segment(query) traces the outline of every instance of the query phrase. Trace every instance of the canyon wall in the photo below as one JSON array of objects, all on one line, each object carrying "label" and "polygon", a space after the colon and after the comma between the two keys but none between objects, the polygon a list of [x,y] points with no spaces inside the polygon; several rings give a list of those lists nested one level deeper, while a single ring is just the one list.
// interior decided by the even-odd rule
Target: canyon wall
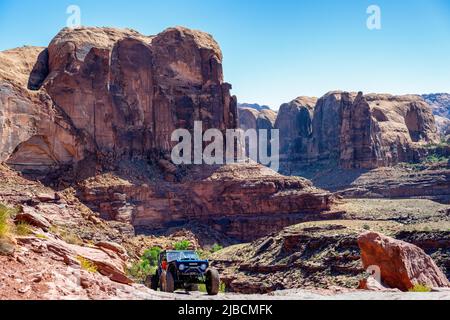
[{"label": "canyon wall", "polygon": [[[13,58],[23,63],[17,55],[26,56],[27,69],[13,64],[10,67],[19,69],[20,77],[2,78],[2,112],[14,118],[20,113],[20,124],[3,120],[1,138],[10,140],[2,144],[2,161],[38,167],[69,162],[78,162],[89,154],[106,161],[114,159],[144,157],[151,153],[168,153],[174,144],[171,140],[171,133],[177,128],[192,129],[195,120],[202,121],[204,128],[216,128],[222,130],[236,127],[237,115],[236,98],[230,95],[231,86],[223,81],[222,54],[218,45],[211,36],[205,33],[179,27],[168,29],[155,37],[146,37],[134,31],[100,28],[63,29],[51,42],[47,50],[42,48],[39,57],[37,48],[19,49],[2,53],[3,60]],[[69,138],[53,131],[37,130],[52,112],[67,120],[63,126],[65,131],[73,131],[73,135]],[[35,107],[34,103],[45,105],[54,111],[42,110],[44,107]],[[27,126],[22,130],[6,131],[15,126]],[[34,115],[33,121],[28,118]]]},{"label": "canyon wall", "polygon": [[359,168],[370,169],[382,166],[394,165],[400,162],[409,162],[419,160],[425,152],[423,148],[426,144],[439,142],[439,137],[431,110],[427,103],[421,97],[412,95],[396,96],[385,94],[369,94],[335,91],[326,94],[315,102],[315,98],[301,97],[281,107],[278,116],[275,127],[280,130],[281,160],[307,164],[321,162],[346,168]]},{"label": "canyon wall", "polygon": [[[104,219],[120,221],[144,233],[196,222],[204,224],[234,239],[249,240],[279,230],[287,225],[302,221],[311,216],[317,217],[330,210],[333,200],[332,194],[316,188],[306,179],[283,176],[254,163],[218,166],[176,166],[170,162],[170,151],[177,142],[171,142],[171,133],[178,128],[192,130],[196,121],[203,121],[203,130],[214,128],[224,131],[237,128],[237,99],[230,95],[231,86],[223,81],[222,54],[218,45],[211,36],[203,32],[178,27],[168,29],[155,36],[144,36],[130,29],[93,28],[63,29],[46,48],[25,47],[0,53],[0,161],[30,177],[60,190],[72,187],[76,190],[76,197]],[[262,110],[251,121],[254,128],[269,129],[274,127],[275,113],[269,110]]]}]

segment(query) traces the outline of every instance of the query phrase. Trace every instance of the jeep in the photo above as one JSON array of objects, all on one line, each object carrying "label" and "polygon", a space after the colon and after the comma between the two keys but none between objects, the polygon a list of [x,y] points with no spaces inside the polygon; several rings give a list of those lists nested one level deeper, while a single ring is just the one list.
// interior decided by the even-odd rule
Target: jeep
[{"label": "jeep", "polygon": [[160,253],[158,260],[158,267],[156,273],[146,279],[146,285],[155,290],[159,289],[164,292],[173,292],[179,289],[183,289],[187,291],[198,291],[198,284],[205,284],[208,295],[217,295],[219,291],[220,280],[218,271],[214,268],[210,268],[208,260],[201,260],[195,251],[185,250],[168,250]]}]

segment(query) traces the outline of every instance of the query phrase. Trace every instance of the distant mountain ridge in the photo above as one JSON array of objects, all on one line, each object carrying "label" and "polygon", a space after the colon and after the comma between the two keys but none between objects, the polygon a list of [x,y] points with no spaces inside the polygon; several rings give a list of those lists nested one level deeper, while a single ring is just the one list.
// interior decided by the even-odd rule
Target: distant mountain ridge
[{"label": "distant mountain ridge", "polygon": [[423,99],[431,106],[433,110],[433,114],[450,119],[450,94],[448,93],[438,93],[434,94],[426,94],[422,95]]},{"label": "distant mountain ridge", "polygon": [[431,107],[436,120],[436,124],[440,132],[445,135],[450,134],[450,93],[437,93],[433,94],[425,94],[421,96]]}]

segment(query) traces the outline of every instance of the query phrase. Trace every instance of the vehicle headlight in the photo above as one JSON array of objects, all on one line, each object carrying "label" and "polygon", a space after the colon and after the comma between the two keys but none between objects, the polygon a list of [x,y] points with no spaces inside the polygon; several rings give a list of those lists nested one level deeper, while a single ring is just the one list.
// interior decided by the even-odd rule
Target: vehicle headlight
[{"label": "vehicle headlight", "polygon": [[203,264],[199,267],[203,270],[206,270],[207,268],[207,264]]},{"label": "vehicle headlight", "polygon": [[185,270],[185,265],[184,264],[180,264],[179,266],[179,270],[181,271]]}]

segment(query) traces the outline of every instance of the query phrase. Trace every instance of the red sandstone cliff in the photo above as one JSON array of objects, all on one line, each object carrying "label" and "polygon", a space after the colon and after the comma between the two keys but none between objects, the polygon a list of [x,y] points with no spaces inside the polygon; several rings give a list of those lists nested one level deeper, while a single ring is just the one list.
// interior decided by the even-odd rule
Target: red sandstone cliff
[{"label": "red sandstone cliff", "polygon": [[417,161],[423,154],[423,146],[429,143],[439,142],[439,138],[430,107],[421,97],[412,95],[398,96],[383,94],[367,94],[336,91],[327,93],[314,104],[313,99],[299,98],[288,104],[282,106],[277,119],[276,128],[280,129],[280,142],[283,159],[308,163],[320,161],[326,161],[330,164],[337,164],[345,168],[375,168],[381,166],[388,166],[402,162]]},{"label": "red sandstone cliff", "polygon": [[[237,99],[230,95],[231,86],[223,81],[222,54],[218,45],[211,36],[202,32],[178,27],[168,29],[155,36],[144,36],[134,31],[100,28],[63,29],[51,42],[48,48],[24,48],[2,52],[0,56],[0,159],[15,169],[40,178],[51,186],[62,188],[76,186],[80,199],[106,219],[122,221],[143,230],[150,230],[193,221],[205,222],[224,234],[241,239],[253,239],[304,219],[306,214],[318,214],[329,209],[332,201],[330,194],[314,187],[306,179],[288,178],[255,164],[217,167],[200,167],[194,168],[176,167],[168,161],[167,155],[174,143],[170,141],[173,130],[179,128],[193,129],[194,121],[202,120],[204,129],[215,128],[222,130],[237,127]],[[276,116],[268,110],[254,121],[257,126],[271,128]],[[107,171],[109,179],[102,178]]]},{"label": "red sandstone cliff", "polygon": [[[90,155],[106,159],[143,157],[153,152],[168,152],[173,144],[170,140],[171,132],[177,128],[192,128],[195,120],[203,121],[204,128],[214,128],[223,129],[236,127],[236,99],[230,96],[231,86],[223,82],[222,55],[219,47],[209,34],[179,27],[168,29],[155,37],[145,37],[134,31],[100,28],[63,29],[52,41],[47,49],[30,48],[18,49],[1,53],[1,58],[11,67],[2,74],[2,105],[1,160],[21,168],[43,169],[49,166],[78,162]],[[29,75],[28,87],[36,91],[26,90]]]}]

